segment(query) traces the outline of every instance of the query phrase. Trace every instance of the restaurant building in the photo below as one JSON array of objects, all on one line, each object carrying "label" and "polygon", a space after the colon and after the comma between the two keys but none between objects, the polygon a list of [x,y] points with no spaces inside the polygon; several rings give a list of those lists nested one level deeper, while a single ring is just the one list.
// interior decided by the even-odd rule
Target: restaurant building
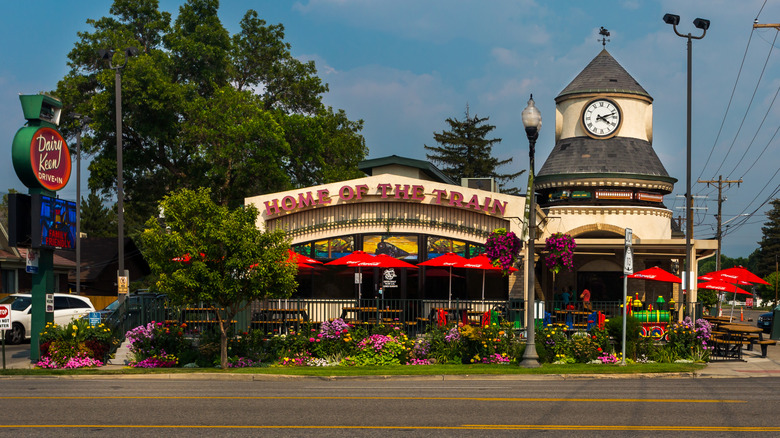
[{"label": "restaurant building", "polygon": [[[633,272],[656,266],[681,276],[685,265],[685,239],[663,199],[672,192],[677,180],[669,175],[653,148],[653,98],[604,48],[556,98],[555,146],[537,174],[535,182],[539,205],[542,211],[538,246],[543,246],[545,239],[557,232],[574,236],[577,245],[572,272],[564,270],[556,276],[543,268],[539,273],[541,298],[549,300],[552,294],[573,288],[579,294],[587,287],[593,301],[622,301],[626,229],[632,229]],[[697,301],[695,288],[682,297],[679,285],[634,279],[628,281],[628,295],[639,297],[644,302],[654,302],[661,296],[666,301]],[[712,256],[716,248],[716,240],[691,240],[694,261]],[[697,263],[691,263],[695,279]],[[678,159],[686,159],[682,149]]]},{"label": "restaurant building", "polygon": [[[537,204],[537,230],[534,296],[551,306],[563,290],[590,290],[592,301],[616,302],[622,300],[626,229],[633,230],[633,272],[655,266],[681,276],[685,263],[685,237],[663,199],[672,192],[677,179],[670,176],[653,149],[653,97],[604,49],[555,98],[555,146],[535,177]],[[388,254],[416,265],[451,251],[469,258],[484,252],[485,239],[497,227],[522,235],[525,221],[525,197],[498,193],[491,180],[466,181],[458,185],[429,162],[394,156],[363,161],[358,167],[368,176],[358,179],[247,198],[245,202],[259,209],[258,228],[285,230],[296,252],[326,262],[360,249],[371,254]],[[452,274],[439,268],[368,270],[358,277],[353,269],[317,267],[300,271],[298,298],[347,299],[376,296],[382,286],[385,299],[446,299],[451,280],[453,299],[474,300],[481,299],[482,272],[456,268]],[[506,276],[496,272],[486,276],[485,299],[502,300],[527,297],[525,280],[529,264],[525,253],[516,272]],[[681,285],[630,279],[627,293],[644,301],[696,301],[695,287],[684,294]],[[575,240],[574,269],[554,275],[544,267],[545,240],[556,233],[570,234]],[[714,255],[717,241],[690,239],[695,262]],[[695,279],[697,262],[692,264]]]},{"label": "restaurant building", "polygon": [[[463,181],[466,186],[457,184],[429,162],[394,156],[361,161],[359,167],[368,176],[358,179],[247,198],[245,203],[254,205],[259,211],[258,226],[262,229],[284,229],[295,251],[324,262],[361,250],[371,254],[387,254],[415,265],[451,251],[469,259],[484,252],[484,242],[494,229],[501,227],[520,235],[525,198],[496,192],[492,180]],[[448,299],[450,288],[449,269],[426,267],[418,268],[362,269],[362,278],[356,278],[354,270],[346,267],[317,267],[300,270],[298,298],[319,298],[350,299],[361,293],[363,298],[374,298],[383,287],[383,299]],[[523,273],[504,276],[498,271],[485,275],[485,298],[505,300],[509,297],[521,297],[524,292],[521,279]],[[483,272],[455,268],[452,272],[452,299],[481,299]]]}]

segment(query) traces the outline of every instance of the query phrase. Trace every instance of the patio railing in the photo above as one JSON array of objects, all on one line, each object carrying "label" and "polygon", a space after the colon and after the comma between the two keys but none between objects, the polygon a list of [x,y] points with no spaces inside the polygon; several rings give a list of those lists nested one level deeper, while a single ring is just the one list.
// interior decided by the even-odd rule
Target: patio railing
[{"label": "patio railing", "polygon": [[[257,329],[276,334],[298,329],[305,324],[318,324],[324,321],[342,318],[356,325],[395,324],[402,327],[411,336],[424,332],[430,324],[457,322],[473,324],[481,323],[486,312],[495,310],[517,330],[523,330],[525,325],[525,301],[520,299],[504,300],[466,300],[370,299],[356,300],[320,299],[267,299],[254,302],[236,316],[232,323],[234,332],[238,333]],[[204,304],[186,307],[171,306],[164,296],[141,294],[129,297],[107,320],[121,338],[129,329],[154,321],[182,324],[186,323],[189,331],[201,332],[218,329],[218,321],[214,308]],[[562,318],[562,303],[547,303],[537,300],[535,311],[538,327],[548,316],[550,323]],[[591,302],[592,311],[601,311],[608,318],[622,315],[620,302]],[[586,322],[588,313],[579,302],[574,304],[577,317]],[[697,304],[694,308],[699,316],[701,307]]]}]

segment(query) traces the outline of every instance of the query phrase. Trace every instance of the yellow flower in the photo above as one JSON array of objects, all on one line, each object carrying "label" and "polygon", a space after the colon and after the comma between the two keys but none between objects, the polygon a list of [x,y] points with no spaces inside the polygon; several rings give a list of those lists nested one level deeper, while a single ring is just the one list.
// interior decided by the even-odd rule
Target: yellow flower
[{"label": "yellow flower", "polygon": [[72,324],[72,328],[75,332],[76,331],[78,330],[78,326],[74,324],[73,326]]}]

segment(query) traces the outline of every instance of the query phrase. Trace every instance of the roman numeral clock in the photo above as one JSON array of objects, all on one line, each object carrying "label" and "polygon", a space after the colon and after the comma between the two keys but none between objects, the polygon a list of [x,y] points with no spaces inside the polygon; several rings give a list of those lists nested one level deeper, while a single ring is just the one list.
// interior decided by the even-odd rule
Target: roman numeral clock
[{"label": "roman numeral clock", "polygon": [[610,138],[616,134],[621,125],[622,117],[620,108],[616,102],[610,99],[604,98],[597,98],[587,103],[583,110],[581,119],[583,128],[588,135],[594,138]]}]

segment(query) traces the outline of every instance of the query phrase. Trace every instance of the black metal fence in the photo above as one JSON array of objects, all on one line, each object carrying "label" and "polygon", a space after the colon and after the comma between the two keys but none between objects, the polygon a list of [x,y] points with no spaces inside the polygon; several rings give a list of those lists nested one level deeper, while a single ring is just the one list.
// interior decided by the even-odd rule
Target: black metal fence
[{"label": "black metal fence", "polygon": [[[306,324],[318,324],[324,321],[339,318],[357,325],[394,324],[402,327],[411,336],[424,332],[430,324],[440,324],[454,322],[473,324],[481,323],[487,312],[496,311],[517,330],[523,330],[525,325],[525,302],[521,299],[499,300],[421,300],[381,299],[347,300],[331,299],[268,299],[251,303],[231,321],[234,333],[246,332],[259,329],[271,334],[280,334],[295,330]],[[107,320],[120,338],[129,330],[153,321],[187,325],[187,331],[200,333],[211,330],[218,330],[218,319],[214,308],[204,304],[196,306],[181,307],[170,305],[165,295],[145,294],[132,294],[125,301]],[[608,318],[622,315],[621,302],[592,302],[590,308],[585,308],[581,302],[568,309],[558,302],[548,303],[537,301],[535,311],[538,327],[545,322],[558,322],[573,321],[575,328],[584,328],[589,314],[594,311],[601,311]],[[696,315],[701,315],[701,305],[693,307]]]}]

